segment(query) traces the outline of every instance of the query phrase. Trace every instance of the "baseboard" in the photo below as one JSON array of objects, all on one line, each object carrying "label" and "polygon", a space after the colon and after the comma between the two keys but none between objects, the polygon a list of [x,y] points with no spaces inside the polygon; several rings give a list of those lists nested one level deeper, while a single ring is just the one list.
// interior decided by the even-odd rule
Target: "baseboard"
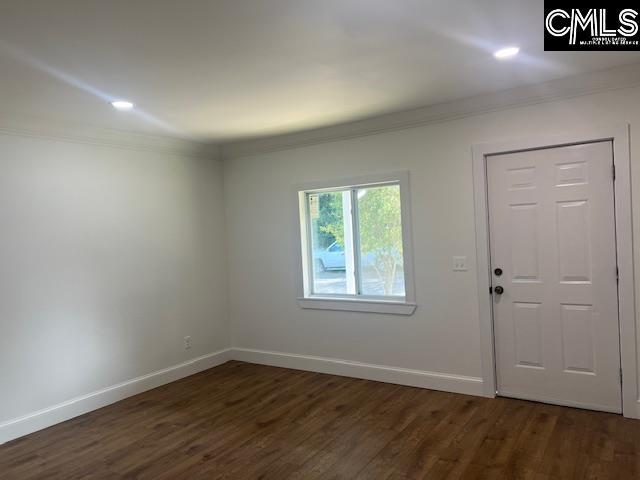
[{"label": "baseboard", "polygon": [[482,378],[441,373],[379,365],[351,361],[339,359],[242,348],[232,348],[231,357],[235,360],[274,366],[364,379],[424,388],[479,396],[483,396],[483,382]]},{"label": "baseboard", "polygon": [[23,436],[111,404],[129,397],[214,367],[231,360],[337,375],[431,389],[479,396],[483,395],[483,382],[481,378],[378,365],[331,358],[240,348],[232,348],[201,356],[173,366],[102,389],[26,415],[0,423],[0,444]]},{"label": "baseboard", "polygon": [[220,351],[201,356],[173,366],[114,385],[20,417],[0,423],[0,444],[51,426],[151,389],[161,386],[227,362],[231,359],[230,349],[225,349]]}]

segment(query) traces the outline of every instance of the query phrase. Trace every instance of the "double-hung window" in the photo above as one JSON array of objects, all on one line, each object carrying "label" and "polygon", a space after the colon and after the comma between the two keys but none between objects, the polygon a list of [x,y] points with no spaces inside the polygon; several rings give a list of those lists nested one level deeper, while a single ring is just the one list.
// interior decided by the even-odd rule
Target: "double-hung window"
[{"label": "double-hung window", "polygon": [[412,268],[408,181],[408,173],[402,172],[305,185],[296,189],[299,205],[302,271],[300,305],[304,308],[365,311],[386,313],[411,314],[415,309]]}]

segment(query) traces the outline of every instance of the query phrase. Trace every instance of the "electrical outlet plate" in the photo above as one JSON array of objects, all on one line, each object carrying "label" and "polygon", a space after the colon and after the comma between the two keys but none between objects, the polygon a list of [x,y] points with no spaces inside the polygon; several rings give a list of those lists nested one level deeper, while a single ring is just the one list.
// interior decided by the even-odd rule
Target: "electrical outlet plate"
[{"label": "electrical outlet plate", "polygon": [[190,336],[185,336],[184,339],[184,347],[185,349],[189,349],[192,347],[191,338]]}]

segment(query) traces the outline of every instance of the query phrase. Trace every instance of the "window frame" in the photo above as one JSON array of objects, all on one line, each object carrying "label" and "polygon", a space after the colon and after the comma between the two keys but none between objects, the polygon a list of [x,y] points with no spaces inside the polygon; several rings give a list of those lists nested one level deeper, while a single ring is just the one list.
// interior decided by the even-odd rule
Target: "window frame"
[{"label": "window frame", "polygon": [[[298,250],[297,282],[298,286],[298,303],[301,308],[411,315],[416,310],[414,280],[409,179],[409,171],[400,171],[299,184],[295,187],[297,228],[296,235],[296,243]],[[356,193],[354,189],[379,187],[398,184],[400,191],[403,255],[403,264],[405,296],[377,296],[357,294],[313,294],[313,253],[311,243],[311,229],[308,194],[341,191],[350,191],[351,202],[355,201]],[[350,221],[353,231],[353,239],[358,238],[357,208],[352,210],[355,218]],[[359,265],[360,248],[354,240],[354,264]],[[354,279],[357,289],[360,289],[359,268],[354,267]]]}]

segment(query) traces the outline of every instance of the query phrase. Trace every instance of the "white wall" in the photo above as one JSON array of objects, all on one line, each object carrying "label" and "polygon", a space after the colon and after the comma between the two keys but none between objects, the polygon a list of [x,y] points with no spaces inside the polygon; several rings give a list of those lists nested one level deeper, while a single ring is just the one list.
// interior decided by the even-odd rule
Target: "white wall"
[{"label": "white wall", "polygon": [[[632,139],[640,132],[640,88],[632,88],[496,112],[438,124],[233,159],[225,162],[225,197],[230,269],[229,273],[231,333],[233,347],[336,358],[381,365],[481,378],[481,364],[475,258],[475,244],[471,146],[477,143],[494,142],[561,133],[599,124],[630,123]],[[296,303],[295,269],[299,268],[294,253],[297,236],[291,190],[295,184],[400,169],[410,170],[415,261],[417,309],[412,317],[325,311],[302,310]],[[640,151],[632,145],[632,188],[640,192]],[[455,255],[466,255],[469,260],[469,272],[451,272],[451,257]],[[639,224],[640,193],[633,196],[635,239],[640,242]]]},{"label": "white wall", "polygon": [[[0,423],[181,362],[228,347],[228,322],[221,162],[215,160],[171,154],[5,135],[0,135]],[[183,336],[192,336],[193,349],[183,349]]]}]

